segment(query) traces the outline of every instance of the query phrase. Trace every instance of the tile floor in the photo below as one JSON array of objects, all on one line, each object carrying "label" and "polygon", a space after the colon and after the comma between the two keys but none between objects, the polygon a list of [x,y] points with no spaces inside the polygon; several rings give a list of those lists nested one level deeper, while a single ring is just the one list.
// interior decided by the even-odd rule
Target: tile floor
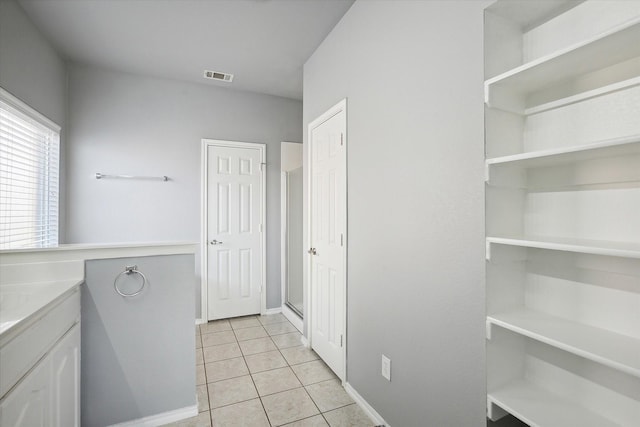
[{"label": "tile floor", "polygon": [[278,426],[301,427],[370,427],[374,425],[346,393],[335,375],[318,357],[314,352],[303,347],[300,340],[301,335],[282,314],[264,316],[252,316],[214,321],[196,328],[196,389],[199,411],[199,416],[168,425],[175,427],[273,427]]}]

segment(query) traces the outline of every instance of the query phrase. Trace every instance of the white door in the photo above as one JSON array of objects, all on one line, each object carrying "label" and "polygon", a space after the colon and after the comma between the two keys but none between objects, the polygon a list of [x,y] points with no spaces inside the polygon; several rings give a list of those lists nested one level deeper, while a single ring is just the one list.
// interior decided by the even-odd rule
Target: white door
[{"label": "white door", "polygon": [[340,379],[345,379],[346,287],[346,109],[345,100],[309,125],[310,157],[310,219],[311,329],[311,346]]},{"label": "white door", "polygon": [[239,146],[211,145],[205,141],[206,159],[206,190],[207,222],[206,226],[207,288],[207,320],[256,314],[261,312],[262,302],[264,249],[263,232],[263,174],[264,144],[235,143]]}]

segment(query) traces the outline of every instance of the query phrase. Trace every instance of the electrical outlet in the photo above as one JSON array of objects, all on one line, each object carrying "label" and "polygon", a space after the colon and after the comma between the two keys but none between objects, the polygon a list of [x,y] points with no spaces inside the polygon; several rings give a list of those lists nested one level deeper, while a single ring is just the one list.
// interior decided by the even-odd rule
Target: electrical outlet
[{"label": "electrical outlet", "polygon": [[384,355],[382,355],[382,366],[381,373],[383,377],[389,381],[391,380],[391,360],[387,357]]}]

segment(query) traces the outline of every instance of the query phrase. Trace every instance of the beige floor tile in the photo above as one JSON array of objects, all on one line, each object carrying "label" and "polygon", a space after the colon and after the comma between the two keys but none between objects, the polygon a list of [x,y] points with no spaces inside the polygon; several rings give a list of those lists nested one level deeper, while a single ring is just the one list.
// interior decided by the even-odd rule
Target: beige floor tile
[{"label": "beige floor tile", "polygon": [[338,379],[329,380],[321,382],[305,387],[307,391],[321,412],[325,412],[355,403],[346,392]]},{"label": "beige floor tile", "polygon": [[211,427],[211,419],[209,410],[198,414],[198,416],[190,418],[176,422],[164,425],[166,427]]},{"label": "beige floor tile", "polygon": [[195,334],[196,336],[200,335],[201,331],[200,333],[200,325],[196,325],[195,328]]},{"label": "beige floor tile", "polygon": [[282,368],[257,373],[252,375],[255,385],[260,396],[263,396],[276,393],[290,389],[299,388],[301,384],[289,366]]},{"label": "beige floor tile", "polygon": [[232,330],[227,330],[229,331],[224,331],[211,333],[201,334],[202,346],[205,347],[217,345],[227,344],[236,342],[236,338]]},{"label": "beige floor tile", "polygon": [[215,409],[210,413],[213,421],[213,427],[270,427],[268,420],[262,405],[259,399],[255,399]]},{"label": "beige floor tile", "polygon": [[250,316],[248,317],[242,317],[231,319],[230,320],[231,325],[234,330],[244,328],[261,326],[260,322],[259,322],[255,316]]},{"label": "beige floor tile", "polygon": [[195,365],[200,365],[204,364],[204,357],[202,349],[196,349],[195,355],[196,355]]},{"label": "beige floor tile", "polygon": [[356,403],[348,406],[331,411],[323,414],[331,427],[371,427],[375,425],[361,409]]},{"label": "beige floor tile", "polygon": [[299,364],[315,360],[319,360],[319,357],[314,351],[303,346],[297,346],[299,347],[286,348],[280,350],[282,354],[289,364],[292,365]]},{"label": "beige floor tile", "polygon": [[218,320],[209,322],[205,324],[200,325],[200,330],[202,334],[209,333],[219,332],[228,330],[232,329],[229,321],[225,319],[226,320]]},{"label": "beige floor tile", "polygon": [[196,386],[198,409],[199,412],[209,411],[209,403],[207,386],[205,384]]},{"label": "beige floor tile", "polygon": [[278,368],[286,367],[287,363],[278,350],[274,351],[272,351],[245,356],[245,359],[250,372],[255,373]]},{"label": "beige floor tile", "polygon": [[230,344],[226,344],[214,346],[207,347],[203,348],[204,358],[205,363],[208,363],[216,361],[238,357],[242,356],[239,345],[236,343],[232,343]]},{"label": "beige floor tile", "polygon": [[277,323],[265,325],[264,327],[269,335],[280,335],[289,333],[298,332],[297,328],[292,324],[288,322]]},{"label": "beige floor tile", "polygon": [[245,363],[244,358],[240,357],[218,361],[205,364],[207,378],[207,382],[209,383],[241,376],[248,375],[249,371]]},{"label": "beige floor tile", "polygon": [[201,385],[206,384],[206,378],[204,365],[197,365],[196,368],[196,385]]},{"label": "beige floor tile", "polygon": [[197,349],[202,348],[202,344],[201,337],[200,335],[196,335],[195,340],[195,348]]},{"label": "beige floor tile", "polygon": [[303,388],[295,389],[262,397],[262,401],[270,421],[273,426],[279,426],[316,415],[318,411],[314,403]]},{"label": "beige floor tile", "polygon": [[245,356],[269,351],[277,350],[276,346],[271,339],[267,337],[268,338],[262,338],[251,340],[238,342],[242,351]]},{"label": "beige floor tile", "polygon": [[239,329],[234,330],[235,334],[238,341],[243,341],[265,337],[269,336],[262,326],[257,327],[251,327]]},{"label": "beige floor tile", "polygon": [[210,405],[212,409],[252,399],[259,397],[253,383],[252,378],[248,375],[246,376],[220,381],[208,384],[208,388],[210,400]]},{"label": "beige floor tile", "polygon": [[325,363],[320,360],[308,362],[301,364],[295,365],[291,367],[299,379],[305,386],[308,385],[336,378],[335,374],[327,367]]},{"label": "beige floor tile", "polygon": [[298,331],[294,333],[290,333],[281,335],[276,335],[271,337],[277,347],[281,349],[299,346],[302,346],[301,335]]},{"label": "beige floor tile", "polygon": [[268,324],[284,322],[288,321],[284,315],[279,313],[278,314],[266,315],[262,316],[258,316],[258,319],[262,325],[266,325]]},{"label": "beige floor tile", "polygon": [[318,415],[308,418],[285,425],[284,427],[327,427],[328,425],[324,419],[322,415]]}]

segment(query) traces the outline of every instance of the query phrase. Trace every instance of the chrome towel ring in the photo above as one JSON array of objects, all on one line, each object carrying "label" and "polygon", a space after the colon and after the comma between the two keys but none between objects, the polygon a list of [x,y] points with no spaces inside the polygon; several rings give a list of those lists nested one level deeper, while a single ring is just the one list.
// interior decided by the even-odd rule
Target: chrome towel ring
[{"label": "chrome towel ring", "polygon": [[[118,274],[114,280],[114,288],[118,294],[124,297],[132,297],[140,294],[143,290],[147,282],[146,276],[141,272],[137,268],[137,264],[132,266],[126,266],[124,271]],[[125,293],[120,290],[118,286],[118,282],[122,275],[126,275],[129,276],[133,274],[139,274],[142,278],[142,284],[140,288],[136,291],[132,293]]]}]

